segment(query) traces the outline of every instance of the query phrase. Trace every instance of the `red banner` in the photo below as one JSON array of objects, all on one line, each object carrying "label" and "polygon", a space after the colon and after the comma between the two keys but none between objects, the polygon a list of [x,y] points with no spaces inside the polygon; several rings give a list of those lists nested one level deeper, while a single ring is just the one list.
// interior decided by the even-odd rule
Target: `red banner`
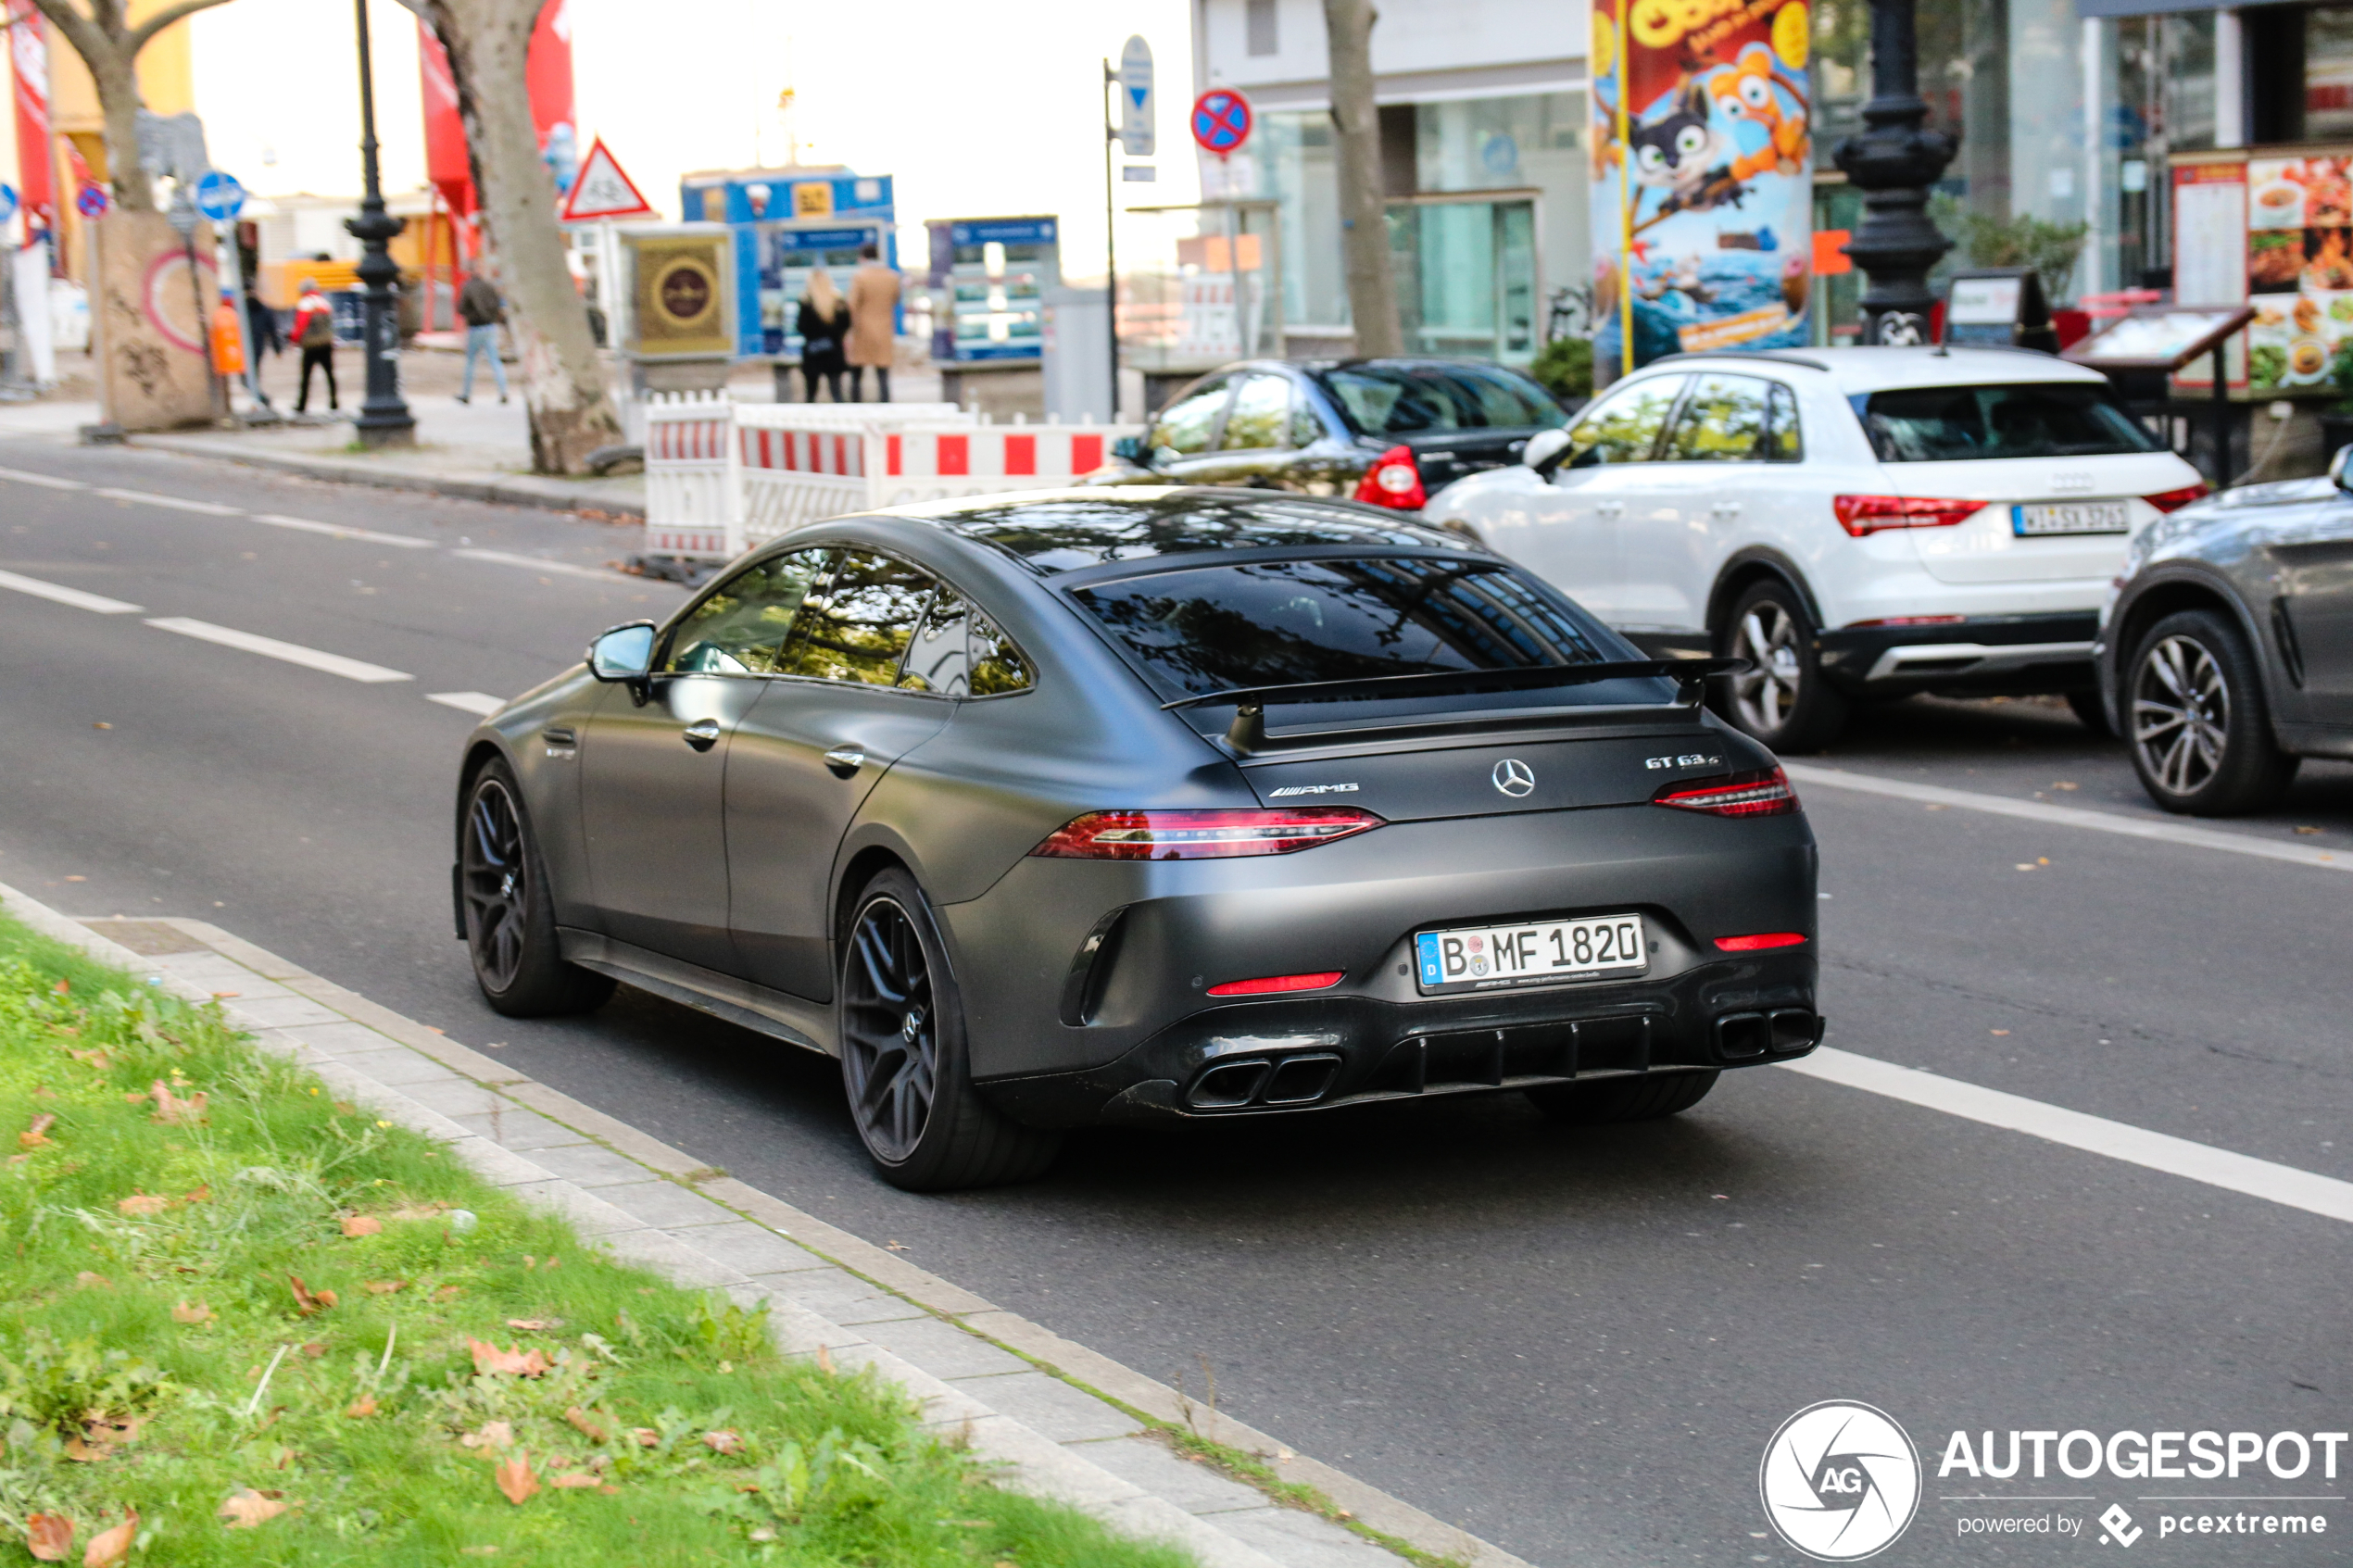
[{"label": "red banner", "polygon": [[27,231],[54,229],[56,221],[56,193],[48,90],[47,55],[43,19],[27,6],[27,14],[8,28],[14,82],[14,107],[20,201],[28,216]]},{"label": "red banner", "polygon": [[[568,190],[578,169],[579,154],[571,41],[571,0],[548,0],[538,19],[530,45],[526,69],[528,89],[542,156],[550,165],[560,194]],[[466,138],[453,74],[443,46],[420,22],[420,59],[428,176],[454,214],[471,216],[475,205]]]}]

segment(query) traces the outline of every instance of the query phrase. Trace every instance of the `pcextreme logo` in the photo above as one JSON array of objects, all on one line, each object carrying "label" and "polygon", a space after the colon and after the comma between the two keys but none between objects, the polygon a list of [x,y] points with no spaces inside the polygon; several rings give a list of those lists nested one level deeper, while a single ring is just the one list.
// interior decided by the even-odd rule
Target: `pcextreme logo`
[{"label": "pcextreme logo", "polygon": [[1820,1562],[1858,1562],[1879,1552],[1901,1537],[1916,1513],[1921,1491],[1921,1464],[1909,1436],[1893,1418],[1873,1407],[1854,1401],[1830,1400],[1808,1406],[1785,1421],[1767,1445],[1759,1474],[1760,1493],[1768,1519],[1789,1546]]}]

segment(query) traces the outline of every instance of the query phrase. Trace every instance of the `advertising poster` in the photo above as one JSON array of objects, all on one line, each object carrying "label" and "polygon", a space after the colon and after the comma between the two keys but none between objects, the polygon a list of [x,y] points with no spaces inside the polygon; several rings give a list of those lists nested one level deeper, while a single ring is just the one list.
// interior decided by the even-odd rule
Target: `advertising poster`
[{"label": "advertising poster", "polygon": [[2322,386],[2340,345],[2353,332],[2353,161],[2341,155],[2250,160],[2246,167],[2247,297],[2258,312],[2247,332],[2250,384],[2257,393]]},{"label": "advertising poster", "polygon": [[[1631,273],[1635,367],[1673,351],[1798,346],[1808,340],[1806,311],[1811,276],[1811,125],[1806,73],[1810,22],[1806,0],[1594,0],[1592,185],[1598,358],[1619,359],[1621,270]],[[1628,5],[1625,60],[1618,60],[1617,6]],[[1622,83],[1627,96],[1626,146],[1621,144],[1617,96]],[[1623,178],[1631,169],[1630,213]]]}]

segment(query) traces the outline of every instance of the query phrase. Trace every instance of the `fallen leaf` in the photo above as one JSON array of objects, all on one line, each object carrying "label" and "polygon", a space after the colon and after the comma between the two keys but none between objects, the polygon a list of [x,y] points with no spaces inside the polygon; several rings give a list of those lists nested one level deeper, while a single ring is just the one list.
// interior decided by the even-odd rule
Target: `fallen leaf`
[{"label": "fallen leaf", "polygon": [[183,1301],[177,1304],[171,1311],[173,1321],[186,1324],[197,1324],[211,1321],[216,1315],[207,1303],[199,1301],[193,1304]]},{"label": "fallen leaf", "polygon": [[203,1090],[185,1098],[174,1095],[170,1087],[159,1079],[149,1085],[157,1107],[152,1119],[157,1123],[174,1125],[196,1125],[206,1122],[205,1107],[208,1097]]},{"label": "fallen leaf", "polygon": [[57,1117],[55,1113],[44,1112],[33,1117],[25,1131],[19,1134],[19,1139],[20,1146],[28,1148],[39,1147],[53,1142],[45,1135],[48,1129],[57,1123]]},{"label": "fallen leaf", "polygon": [[492,1421],[485,1424],[479,1431],[464,1434],[460,1439],[461,1445],[468,1448],[488,1447],[501,1449],[513,1446],[514,1437],[511,1424],[505,1421]]},{"label": "fallen leaf", "polygon": [[828,1347],[822,1342],[817,1345],[814,1354],[815,1362],[821,1371],[830,1375],[836,1372],[836,1365]]},{"label": "fallen leaf", "polygon": [[69,981],[61,977],[53,987],[53,993],[60,996],[69,995],[70,990]]},{"label": "fallen leaf", "polygon": [[630,1435],[641,1447],[649,1448],[657,1446],[660,1440],[660,1434],[653,1429],[640,1427],[630,1429]]},{"label": "fallen leaf", "polygon": [[391,1211],[388,1217],[395,1220],[409,1221],[426,1219],[437,1219],[448,1206],[446,1202],[437,1201],[430,1204],[411,1204]]},{"label": "fallen leaf", "polygon": [[132,1091],[125,1093],[122,1097],[126,1103],[134,1105],[145,1102],[149,1097],[145,1091]]},{"label": "fallen leaf", "polygon": [[62,1447],[65,1457],[73,1461],[87,1463],[98,1462],[109,1457],[112,1451],[111,1446],[103,1442],[91,1442],[79,1435],[68,1438]]},{"label": "fallen leaf", "polygon": [[22,1164],[31,1160],[33,1156],[30,1154],[18,1154],[7,1158],[6,1164],[12,1166]]},{"label": "fallen leaf", "polygon": [[316,1359],[323,1356],[327,1348],[323,1342],[309,1342],[304,1344],[301,1348],[305,1355]]},{"label": "fallen leaf", "polygon": [[575,1404],[564,1411],[564,1419],[593,1442],[602,1445],[608,1440],[609,1434],[607,1429]]},{"label": "fallen leaf", "polygon": [[526,1352],[512,1348],[502,1350],[494,1346],[470,1337],[468,1343],[478,1374],[510,1374],[536,1377],[552,1369],[552,1364],[542,1351],[535,1348]]},{"label": "fallen leaf", "polygon": [[494,1470],[494,1478],[500,1491],[516,1506],[520,1506],[539,1489],[538,1483],[531,1468],[527,1452],[518,1451],[514,1457],[497,1465]]},{"label": "fallen leaf", "polygon": [[218,1512],[231,1528],[254,1526],[284,1512],[287,1504],[268,1494],[246,1487],[224,1501]]},{"label": "fallen leaf", "polygon": [[2006,1029],[1994,1029],[1990,1032],[1994,1036],[2007,1036],[2012,1032]]},{"label": "fallen leaf", "polygon": [[124,1521],[93,1537],[84,1554],[83,1568],[115,1568],[126,1560],[136,1537],[139,1519],[134,1510],[126,1506]]},{"label": "fallen leaf", "polygon": [[212,1196],[208,1183],[184,1194],[182,1202],[192,1204],[209,1201]]},{"label": "fallen leaf", "polygon": [[34,1086],[30,1092],[30,1098],[52,1099],[57,1098],[56,1092],[44,1085]]},{"label": "fallen leaf", "polygon": [[348,1405],[344,1413],[347,1418],[359,1419],[375,1414],[379,1407],[371,1395],[364,1395]]},{"label": "fallen leaf", "polygon": [[299,1316],[307,1317],[337,1305],[337,1294],[329,1288],[313,1292],[308,1288],[299,1275],[288,1275]]},{"label": "fallen leaf", "polygon": [[560,1488],[593,1488],[600,1485],[598,1478],[593,1474],[574,1472],[552,1477],[550,1483],[552,1486]]},{"label": "fallen leaf", "polygon": [[562,1327],[562,1320],[548,1318],[509,1318],[507,1322],[509,1327],[529,1331],[547,1331]]},{"label": "fallen leaf", "polygon": [[346,1238],[355,1238],[376,1234],[383,1230],[383,1221],[371,1216],[353,1214],[345,1216],[341,1220],[341,1234]]},{"label": "fallen leaf", "polygon": [[719,1429],[705,1433],[701,1438],[704,1444],[717,1453],[724,1455],[733,1454],[741,1450],[742,1441],[738,1434],[731,1429]]},{"label": "fallen leaf", "polygon": [[372,1294],[384,1295],[395,1293],[406,1287],[409,1282],[402,1279],[385,1279],[367,1282],[365,1286],[366,1290]]},{"label": "fallen leaf", "polygon": [[434,1294],[433,1299],[437,1303],[446,1303],[460,1297],[465,1293],[463,1286],[452,1284],[445,1286],[437,1289]]},{"label": "fallen leaf", "polygon": [[41,1562],[61,1562],[67,1558],[76,1527],[69,1517],[59,1514],[35,1512],[27,1520],[26,1545],[32,1557]]},{"label": "fallen leaf", "polygon": [[111,1058],[100,1047],[69,1050],[72,1058],[86,1064],[102,1073],[110,1071],[113,1064]]},{"label": "fallen leaf", "polygon": [[135,1194],[118,1201],[118,1210],[124,1214],[138,1216],[150,1216],[160,1212],[169,1207],[170,1199],[161,1195]]},{"label": "fallen leaf", "polygon": [[77,1273],[76,1281],[78,1286],[85,1288],[100,1288],[111,1290],[114,1286],[110,1279],[101,1274],[87,1270]]},{"label": "fallen leaf", "polygon": [[886,1242],[887,1249],[895,1252],[902,1252],[910,1249],[906,1246],[894,1238]]},{"label": "fallen leaf", "polygon": [[553,1271],[560,1266],[560,1257],[550,1255],[546,1261],[545,1266],[547,1270]]}]

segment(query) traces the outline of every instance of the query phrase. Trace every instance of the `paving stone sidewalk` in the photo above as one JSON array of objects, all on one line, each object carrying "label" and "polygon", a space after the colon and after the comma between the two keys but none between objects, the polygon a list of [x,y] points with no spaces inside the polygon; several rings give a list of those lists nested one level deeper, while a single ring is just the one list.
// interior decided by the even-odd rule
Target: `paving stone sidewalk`
[{"label": "paving stone sidewalk", "polygon": [[1147,1416],[1256,1455],[1286,1481],[1311,1486],[1355,1520],[1429,1555],[1480,1568],[1528,1568],[1520,1560],[1246,1426],[738,1181],[483,1055],[200,921],[69,919],[3,885],[0,907],[19,920],[193,1000],[219,999],[228,1019],[270,1049],[301,1061],[346,1097],[441,1141],[489,1181],[564,1215],[617,1257],[654,1268],[683,1284],[724,1289],[745,1306],[763,1300],[787,1353],[828,1356],[841,1367],[869,1365],[921,1400],[928,1424],[964,1436],[975,1452],[1001,1465],[1005,1485],[1074,1503],[1129,1534],[1179,1543],[1210,1568],[1391,1568],[1403,1559],[1350,1530],[1187,1458],[1156,1436]]}]

